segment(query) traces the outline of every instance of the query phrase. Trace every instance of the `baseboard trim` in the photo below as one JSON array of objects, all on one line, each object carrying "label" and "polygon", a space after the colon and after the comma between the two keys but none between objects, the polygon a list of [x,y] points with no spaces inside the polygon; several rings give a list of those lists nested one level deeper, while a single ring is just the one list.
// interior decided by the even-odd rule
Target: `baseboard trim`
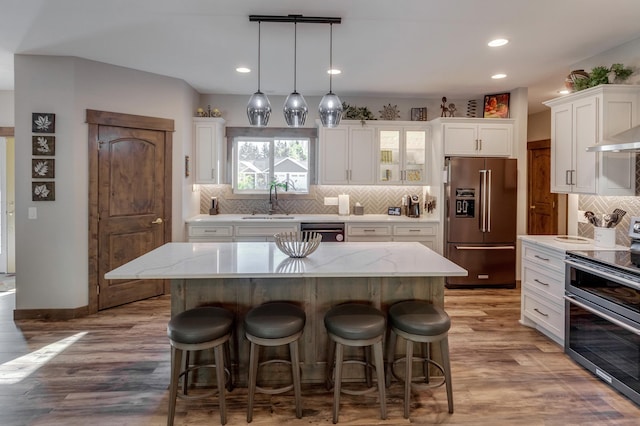
[{"label": "baseboard trim", "polygon": [[70,309],[14,309],[14,320],[33,319],[37,319],[49,321],[66,320],[84,317],[90,314],[88,306],[81,307]]}]

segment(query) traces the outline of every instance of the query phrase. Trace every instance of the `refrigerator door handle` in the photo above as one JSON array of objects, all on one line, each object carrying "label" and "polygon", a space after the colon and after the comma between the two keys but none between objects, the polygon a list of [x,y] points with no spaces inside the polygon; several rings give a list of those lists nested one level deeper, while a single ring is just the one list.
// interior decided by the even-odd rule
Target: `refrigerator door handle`
[{"label": "refrigerator door handle", "polygon": [[487,219],[486,215],[487,215],[486,207],[487,203],[487,170],[481,170],[479,171],[481,179],[480,186],[481,184],[480,199],[480,229],[482,233],[487,232],[487,226],[486,228]]},{"label": "refrigerator door handle", "polygon": [[485,208],[486,206],[486,215],[487,219],[486,222],[486,226],[487,232],[491,232],[491,214],[492,196],[491,192],[492,184],[492,169],[487,170],[488,181],[486,189],[487,193],[487,198]]},{"label": "refrigerator door handle", "polygon": [[515,250],[515,246],[456,246],[454,247],[458,250]]}]

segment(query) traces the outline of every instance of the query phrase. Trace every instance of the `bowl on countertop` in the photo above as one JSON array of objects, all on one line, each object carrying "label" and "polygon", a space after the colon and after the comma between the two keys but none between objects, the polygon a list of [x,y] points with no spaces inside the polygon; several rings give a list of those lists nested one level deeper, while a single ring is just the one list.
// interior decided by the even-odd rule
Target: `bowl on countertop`
[{"label": "bowl on countertop", "polygon": [[318,247],[322,239],[322,235],[315,232],[303,231],[301,232],[282,232],[274,235],[274,239],[277,247],[285,254],[293,258],[303,258],[314,252]]}]

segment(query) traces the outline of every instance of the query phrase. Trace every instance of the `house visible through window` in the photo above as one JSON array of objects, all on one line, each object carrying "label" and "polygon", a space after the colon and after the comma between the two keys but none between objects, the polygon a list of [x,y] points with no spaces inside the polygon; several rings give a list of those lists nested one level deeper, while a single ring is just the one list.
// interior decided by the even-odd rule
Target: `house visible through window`
[{"label": "house visible through window", "polygon": [[308,194],[313,175],[312,164],[312,138],[308,136],[310,128],[302,134],[292,129],[268,129],[262,132],[256,129],[248,129],[248,135],[241,135],[231,136],[228,128],[227,136],[232,152],[232,182],[234,193],[268,193],[272,184],[276,184],[279,192]]}]

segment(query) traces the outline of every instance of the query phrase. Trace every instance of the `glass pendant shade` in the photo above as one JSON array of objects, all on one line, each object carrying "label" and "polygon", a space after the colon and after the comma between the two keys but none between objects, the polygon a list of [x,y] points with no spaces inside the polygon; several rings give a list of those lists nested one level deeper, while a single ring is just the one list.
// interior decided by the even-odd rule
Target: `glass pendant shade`
[{"label": "glass pendant shade", "polygon": [[267,126],[271,112],[271,105],[268,98],[265,94],[258,90],[251,97],[247,106],[247,114],[250,125],[263,127]]},{"label": "glass pendant shade", "polygon": [[323,127],[333,128],[339,125],[342,116],[343,108],[339,97],[332,92],[332,73],[333,69],[332,62],[332,23],[330,26],[330,70],[329,74],[330,82],[330,91],[322,98],[318,108],[321,122]]},{"label": "glass pendant shade", "polygon": [[259,22],[258,53],[258,89],[251,97],[247,105],[247,114],[250,125],[255,126],[263,127],[267,126],[271,112],[271,105],[268,98],[260,89],[260,63],[261,57],[260,52],[261,30],[261,23]]},{"label": "glass pendant shade", "polygon": [[284,116],[287,126],[292,127],[300,127],[304,125],[308,111],[308,106],[303,96],[297,92],[296,88],[297,78],[297,71],[297,22],[294,20],[294,90],[286,99],[284,104],[283,111]]},{"label": "glass pendant shade", "polygon": [[304,125],[308,111],[308,106],[303,96],[296,91],[293,91],[286,99],[283,110],[286,123],[290,127],[299,127]]},{"label": "glass pendant shade", "polygon": [[319,113],[321,122],[324,127],[332,128],[338,126],[342,117],[343,109],[342,104],[338,96],[331,92],[328,92],[321,100],[319,107]]}]

